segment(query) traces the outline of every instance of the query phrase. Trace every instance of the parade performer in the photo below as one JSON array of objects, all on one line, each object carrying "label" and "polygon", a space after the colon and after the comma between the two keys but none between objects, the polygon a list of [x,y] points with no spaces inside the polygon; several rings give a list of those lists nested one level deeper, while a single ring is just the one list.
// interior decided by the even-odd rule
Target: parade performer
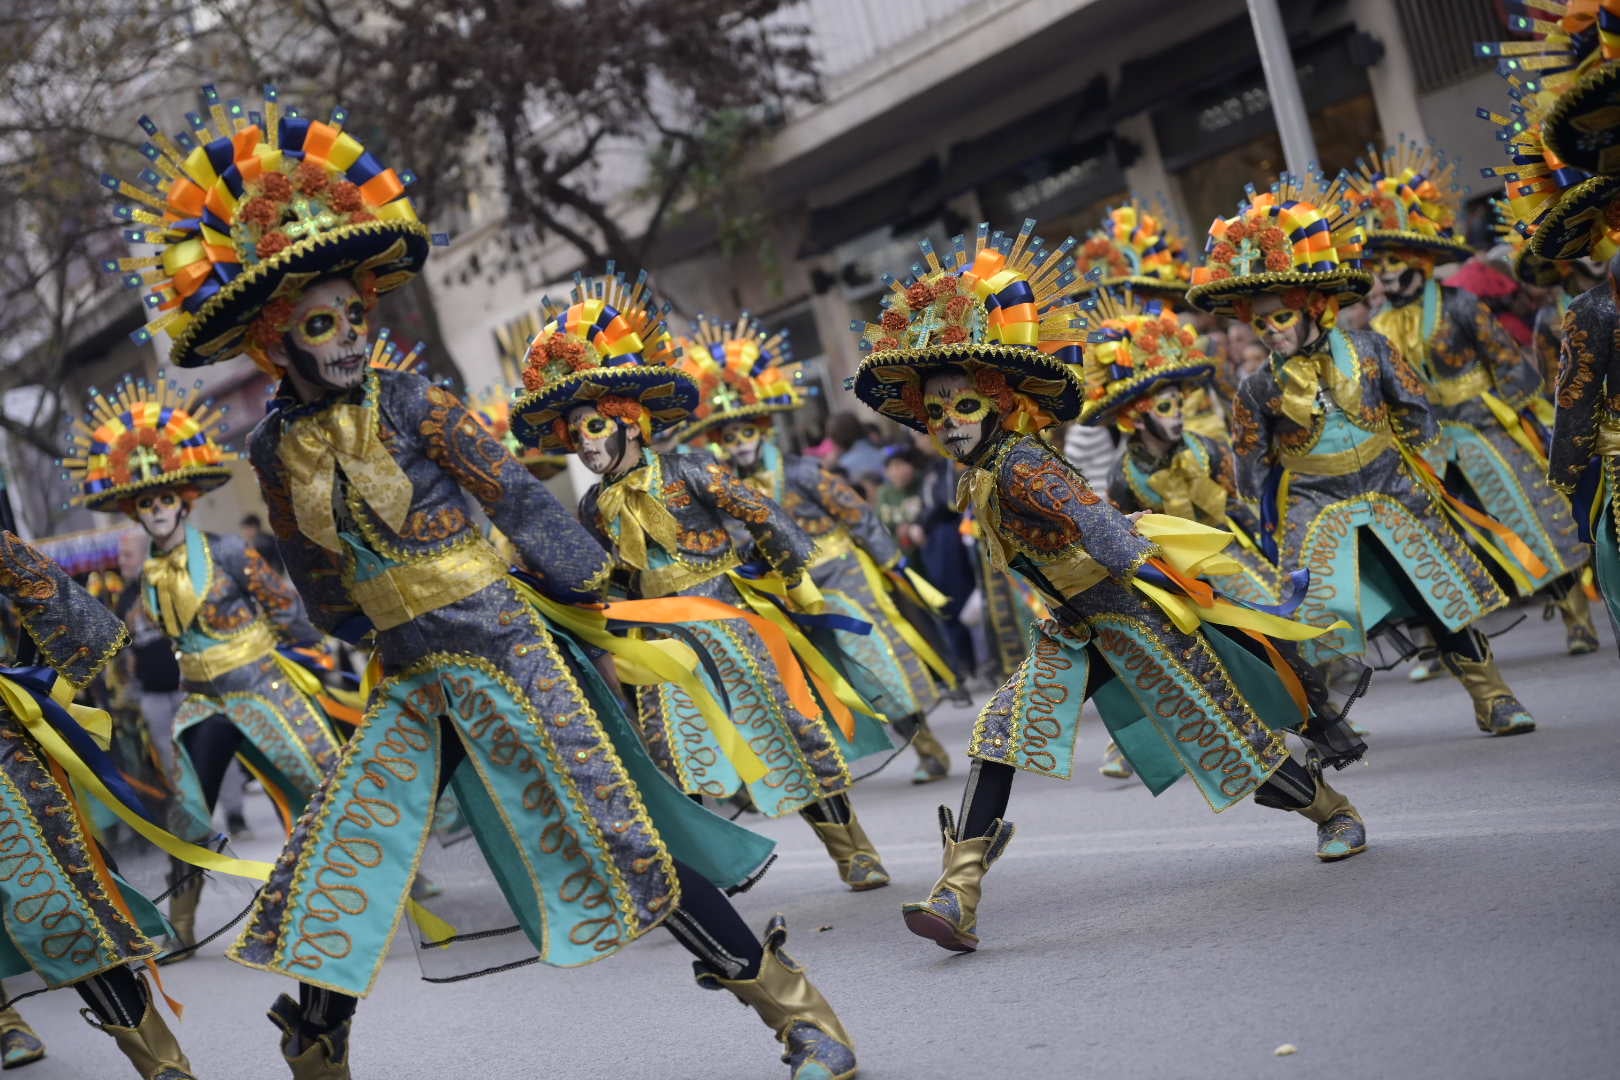
[{"label": "parade performer", "polygon": [[1280,728],[1342,725],[1342,717],[1326,715],[1325,692],[1310,670],[1281,656],[1272,636],[1309,637],[1313,630],[1231,603],[1195,577],[1201,566],[1217,564],[1230,535],[1155,514],[1133,522],[1094,493],[1040,433],[1081,413],[1079,306],[1057,302],[1075,284],[1066,244],[1053,251],[1034,238],[1032,220],[1014,238],[980,228],[970,248],[959,236],[943,263],[925,241],[915,277],[892,284],[879,323],[865,325],[854,394],[880,414],[933,436],[943,451],[968,465],[961,500],[972,505],[997,569],[1011,568],[1037,587],[1056,618],[1039,626],[1032,653],[980,713],[968,749],[974,759],[959,819],[940,807],[945,868],[927,900],[903,905],[908,928],[950,950],[976,949],[976,914],[986,870],[1005,850],[1014,828],[1003,818],[1017,770],[1067,778],[1071,774],[1081,702],[1092,697],[1136,772],[1155,793],[1185,773],[1216,812],[1245,799],[1300,813],[1317,825],[1317,857],[1344,859],[1365,849],[1366,831],[1351,802],[1287,753]]},{"label": "parade performer", "polygon": [[1348,210],[1342,185],[1284,178],[1268,192],[1251,192],[1236,216],[1212,224],[1204,264],[1195,270],[1191,304],[1250,323],[1271,354],[1267,365],[1244,380],[1233,406],[1233,433],[1240,491],[1261,501],[1266,543],[1281,566],[1309,569],[1309,590],[1295,617],[1319,627],[1348,624],[1300,647],[1307,659],[1364,655],[1372,631],[1400,620],[1416,621],[1431,631],[1444,663],[1472,697],[1477,726],[1493,736],[1533,731],[1534,721],[1502,679],[1483,636],[1470,626],[1508,600],[1457,528],[1480,533],[1500,526],[1457,501],[1440,485],[1431,460],[1443,455],[1440,431],[1426,399],[1424,383],[1386,339],[1374,333],[1336,329],[1338,306],[1362,299],[1373,282],[1360,266],[1362,231]]},{"label": "parade performer", "polygon": [[[586,650],[555,619],[611,646],[573,601],[594,602],[610,565],[598,544],[451,393],[414,374],[369,368],[369,318],[378,294],[404,284],[420,270],[432,242],[405,193],[403,180],[345,131],[341,109],[324,121],[282,110],[269,89],[263,114],[222,102],[191,155],[169,153],[170,140],[152,136],[168,182],[143,242],[158,244],[166,277],[155,295],[180,297],[167,322],[173,363],[193,367],[245,353],[284,379],[248,446],[287,565],[317,625],[348,641],[370,633],[379,677],[356,731],[306,808],[229,957],[300,981],[299,1000],[282,994],[271,1010],[292,1075],[303,1080],[347,1080],[352,1014],[385,960],[445,784],[450,782],[532,956],[561,967],[601,960],[661,924],[698,957],[700,983],[727,989],[755,1009],[785,1045],[792,1074],[803,1080],[854,1076],[853,1047],[834,1013],[782,947],[786,929],[778,917],[759,942],[719,890],[746,881],[768,855],[770,843],[695,806],[653,768]],[[517,582],[468,515],[475,501],[519,550],[539,592]],[[457,933],[448,925],[427,946],[455,949]]]},{"label": "parade performer", "polygon": [[[614,275],[576,285],[568,305],[547,304],[543,328],[531,344],[521,392],[513,404],[513,432],[525,445],[574,453],[600,480],[581,499],[580,517],[615,558],[617,593],[645,604],[620,609],[659,613],[680,625],[709,657],[722,685],[713,688],[730,705],[730,722],[765,765],[763,774],[747,779],[718,744],[719,735],[683,689],[668,683],[638,688],[637,709],[642,735],[655,761],[689,793],[723,799],[745,789],[755,809],[772,818],[797,811],[811,824],[849,887],[858,891],[885,886],[890,878],[850,802],[850,759],[892,747],[884,727],[839,700],[829,689],[840,677],[823,658],[817,695],[810,694],[794,656],[772,646],[760,631],[792,630],[764,588],[776,576],[783,599],[808,610],[820,607],[820,594],[807,570],[814,544],[788,512],[703,452],[661,454],[650,449],[653,435],[688,418],[697,401],[697,386],[674,366],[677,348],[642,277],[633,283]],[[729,529],[743,529],[769,574],[747,578]],[[799,656],[816,648],[801,636]]]},{"label": "parade performer", "polygon": [[[0,595],[15,608],[39,662],[0,669],[0,798],[7,864],[15,869],[0,878],[0,978],[34,971],[50,988],[72,985],[84,1000],[95,1025],[110,1035],[144,1080],[192,1080],[189,1062],[156,1008],[146,979],[135,970],[154,960],[166,925],[154,906],[109,869],[75,788],[85,774],[67,768],[83,751],[95,759],[97,746],[70,701],[128,642],[124,624],[49,559],[9,531],[0,532]],[[27,1027],[10,1007],[0,1012],[7,1069],[44,1055],[42,1044],[31,1057],[20,1053]]]},{"label": "parade performer", "polygon": [[1542,396],[1542,379],[1537,367],[1474,294],[1441,283],[1434,278],[1435,265],[1469,257],[1470,248],[1453,230],[1459,197],[1452,164],[1432,148],[1403,143],[1359,161],[1349,180],[1349,192],[1364,231],[1367,260],[1382,284],[1383,306],[1373,314],[1370,328],[1385,337],[1425,382],[1430,408],[1440,426],[1447,465],[1439,470],[1446,483],[1516,535],[1537,559],[1529,564],[1517,557],[1492,560],[1519,596],[1544,591],[1563,617],[1569,654],[1594,652],[1598,644],[1587,597],[1578,580],[1589,554],[1579,539],[1566,498],[1548,485],[1545,445],[1532,405]]},{"label": "parade performer", "polygon": [[[178,656],[184,699],[172,719],[174,788],[170,829],[191,843],[204,843],[227,770],[236,756],[262,781],[290,832],[294,817],[337,759],[338,741],[318,697],[320,680],[279,650],[319,645],[321,634],[307,619],[297,592],[238,536],[205,533],[188,522],[195,499],[229,481],[236,454],[219,445],[223,415],[172,385],[128,381],[111,394],[93,393],[88,417],[75,425],[64,467],[78,487],[77,501],[95,511],[126,514],[143,528],[151,545],[137,587],[146,616],[165,633]],[[177,865],[169,916],[181,947],[195,945],[195,921],[203,877]]]},{"label": "parade performer", "polygon": [[[788,511],[816,546],[808,568],[829,609],[873,626],[869,634],[841,634],[837,641],[857,661],[844,672],[866,700],[880,708],[900,735],[909,739],[920,760],[914,782],[933,782],[949,774],[949,756],[927,725],[926,713],[941,699],[935,679],[953,688],[957,679],[938,650],[943,647],[929,603],[919,593],[915,572],[907,574],[898,544],[863,495],[812,458],[785,453],[774,436],[773,416],[803,406],[802,370],[790,360],[784,336],[763,334],[746,315],[736,324],[720,324],[700,316],[683,348],[680,367],[695,380],[700,392],[692,420],[682,428],[682,438],[707,447],[751,486]],[[944,600],[924,581],[931,599]]]}]

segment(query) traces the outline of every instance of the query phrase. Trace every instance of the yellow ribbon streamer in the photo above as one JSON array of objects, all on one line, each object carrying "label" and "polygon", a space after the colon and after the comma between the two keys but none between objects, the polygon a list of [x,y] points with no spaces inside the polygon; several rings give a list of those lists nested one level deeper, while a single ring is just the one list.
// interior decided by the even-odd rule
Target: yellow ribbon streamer
[{"label": "yellow ribbon streamer", "polygon": [[616,541],[617,554],[622,561],[637,570],[649,570],[647,551],[648,536],[672,556],[678,551],[678,524],[672,514],[650,491],[656,477],[654,466],[648,466],[634,471],[610,485],[605,485],[598,494],[598,513],[605,524],[619,523]]},{"label": "yellow ribbon streamer", "polygon": [[[1402,443],[1398,443],[1398,449],[1411,471],[1429,492],[1449,520],[1475,542],[1476,546],[1481,550],[1506,573],[1521,596],[1530,596],[1535,587],[1526,575],[1525,570],[1539,577],[1547,573],[1546,565],[1528,547],[1523,540],[1502,524],[1475,511],[1458,500],[1448,492],[1431,466],[1424,459],[1413,453]],[[1495,540],[1485,537],[1475,526],[1474,517],[1494,534]]]},{"label": "yellow ribbon streamer", "polygon": [[910,590],[911,599],[935,611],[941,610],[947,606],[949,599],[918,572],[908,566],[901,575],[889,574],[897,587]]},{"label": "yellow ribbon streamer", "polygon": [[1228,492],[1209,475],[1207,468],[1192,450],[1184,449],[1174,455],[1169,465],[1148,477],[1148,484],[1163,500],[1165,513],[1181,518],[1203,521],[1224,521]]},{"label": "yellow ribbon streamer", "polygon": [[363,404],[338,404],[292,422],[281,442],[279,454],[289,473],[289,494],[301,533],[334,553],[341,550],[333,507],[336,468],[341,465],[350,485],[386,525],[398,533],[405,523],[413,497],[412,483],[381,439],[374,409]]},{"label": "yellow ribbon streamer", "polygon": [[192,623],[204,600],[194,589],[188,565],[188,543],[181,543],[168,552],[148,558],[143,565],[142,576],[152,587],[156,595],[162,627],[170,638],[176,638]]},{"label": "yellow ribbon streamer", "polygon": [[893,629],[921,660],[950,687],[956,687],[956,677],[949,665],[938,654],[923,636],[898,609],[889,593],[889,580],[873,558],[863,549],[855,547],[853,551],[881,614],[886,618]]},{"label": "yellow ribbon streamer", "polygon": [[1535,460],[1545,470],[1548,464],[1548,459],[1544,449],[1536,444],[1525,429],[1522,419],[1514,409],[1494,393],[1487,391],[1480,394],[1480,398],[1509,436]]},{"label": "yellow ribbon streamer", "polygon": [[635,685],[655,685],[666,682],[676,684],[690,698],[708,724],[717,746],[747,784],[763,778],[768,770],[698,676],[698,659],[689,647],[676,640],[646,641],[614,634],[606,628],[606,616],[599,610],[561,604],[544,596],[519,579],[511,577],[510,582],[527,601],[546,618],[586,642],[614,656],[616,670],[622,680]]}]

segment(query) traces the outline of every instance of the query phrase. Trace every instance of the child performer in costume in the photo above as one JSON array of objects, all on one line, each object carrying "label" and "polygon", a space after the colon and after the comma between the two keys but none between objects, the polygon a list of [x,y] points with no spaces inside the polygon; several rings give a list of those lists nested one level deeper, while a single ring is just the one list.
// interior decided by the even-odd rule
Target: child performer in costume
[{"label": "child performer in costume", "polygon": [[[168,326],[173,362],[192,367],[246,353],[285,378],[248,446],[287,565],[317,624],[348,641],[370,632],[379,676],[363,719],[307,808],[229,954],[235,961],[300,981],[299,1000],[282,995],[271,1008],[288,1065],[299,1080],[347,1080],[352,1015],[386,958],[444,788],[453,778],[463,810],[525,940],[542,961],[566,967],[603,959],[661,924],[697,956],[701,980],[751,1003],[784,1043],[793,1073],[802,1078],[854,1075],[853,1049],[831,1008],[781,949],[786,930],[774,920],[762,946],[719,890],[745,881],[768,855],[770,843],[701,809],[666,782],[647,758],[590,656],[541,610],[578,624],[589,620],[569,602],[594,602],[610,566],[600,547],[454,396],[417,375],[368,367],[370,311],[378,294],[413,278],[431,246],[397,175],[343,130],[341,109],[326,122],[280,111],[271,90],[262,116],[223,105],[189,157],[157,151],[172,181],[159,196],[164,216],[141,239],[161,246],[173,276],[156,293],[184,297]],[[544,595],[520,588],[468,514],[474,499],[521,553]],[[431,944],[455,949],[458,933],[443,926]]]},{"label": "child performer in costume", "polygon": [[[155,959],[159,950],[151,939],[165,933],[163,919],[148,901],[111,872],[95,840],[75,788],[63,778],[66,756],[96,748],[69,703],[128,641],[122,622],[81,588],[58,565],[9,532],[0,532],[0,594],[16,609],[42,666],[19,666],[0,670],[0,799],[6,831],[6,862],[15,869],[0,880],[0,978],[33,971],[51,987],[72,985],[86,1003],[93,1024],[112,1036],[143,1080],[193,1080],[188,1061],[154,1005],[146,981],[134,969]],[[69,739],[67,754],[43,741]]]},{"label": "child performer in costume", "polygon": [[[736,572],[742,561],[727,529],[737,524],[751,537],[757,557],[779,576],[788,599],[813,608],[820,595],[806,569],[814,544],[786,511],[704,453],[657,453],[650,448],[652,436],[688,417],[699,396],[691,378],[673,367],[677,345],[658,316],[643,277],[633,285],[612,275],[601,281],[577,284],[568,307],[548,307],[543,329],[531,345],[521,393],[513,405],[513,433],[526,445],[571,451],[602,480],[581,499],[580,517],[615,557],[619,592],[642,604],[617,609],[668,613],[712,660],[731,710],[730,721],[765,765],[765,774],[746,780],[718,744],[718,734],[683,689],[669,683],[639,688],[637,717],[653,758],[689,793],[722,799],[745,787],[756,809],[772,818],[797,811],[810,823],[850,888],[859,891],[887,885],[889,877],[852,807],[849,759],[891,747],[882,726],[855,711],[842,713],[849,732],[832,722],[809,692],[792,656],[770,646],[749,611],[776,612],[769,597],[746,597],[756,586]],[[839,704],[822,689],[828,715]]]},{"label": "child performer in costume", "polygon": [[[1139,777],[1155,792],[1187,773],[1216,812],[1252,795],[1260,804],[1298,812],[1317,825],[1317,857],[1328,861],[1353,856],[1367,844],[1361,819],[1347,799],[1287,753],[1279,728],[1339,721],[1317,709],[1322,687],[1308,691],[1265,633],[1307,636],[1309,629],[1229,603],[1193,576],[1231,537],[1153,515],[1134,523],[1095,494],[1039,433],[1080,413],[1078,305],[1057,303],[1074,282],[1067,244],[1053,252],[1032,236],[1032,220],[1014,238],[979,230],[970,250],[959,237],[943,264],[925,241],[923,265],[913,280],[893,283],[880,323],[864,326],[865,357],[853,382],[854,393],[870,408],[935,438],[944,451],[969,466],[961,484],[999,569],[1009,567],[1035,584],[1057,619],[1041,626],[1032,654],[983,709],[969,745],[973,763],[959,820],[941,807],[945,869],[927,900],[903,906],[908,928],[950,950],[972,951],[983,876],[1013,836],[1005,812],[1016,771],[1070,776],[1082,700],[1092,696]],[[1226,636],[1217,623],[1244,624],[1251,632]]]},{"label": "child performer in costume", "polygon": [[[1431,410],[1440,426],[1448,466],[1439,470],[1452,490],[1463,489],[1471,501],[1522,541],[1499,559],[1495,543],[1483,548],[1521,596],[1544,591],[1556,605],[1565,623],[1568,652],[1577,655],[1594,651],[1598,644],[1587,598],[1578,580],[1589,554],[1580,541],[1565,498],[1548,486],[1545,446],[1531,405],[1541,396],[1542,379],[1534,362],[1496,321],[1485,304],[1472,294],[1434,280],[1435,264],[1469,257],[1470,247],[1452,233],[1458,195],[1451,164],[1432,149],[1405,143],[1361,161],[1349,179],[1350,193],[1365,233],[1365,251],[1382,285],[1384,305],[1373,315],[1370,328],[1385,337],[1425,382]],[[1521,557],[1526,546],[1534,558]]]},{"label": "child performer in costume", "polygon": [[809,571],[830,608],[873,627],[868,635],[844,634],[838,640],[858,661],[847,673],[865,699],[881,708],[899,734],[909,737],[920,761],[913,782],[941,780],[949,771],[949,755],[927,726],[926,713],[941,699],[935,678],[954,688],[957,680],[930,637],[938,638],[928,606],[904,572],[899,547],[860,492],[810,458],[784,453],[773,437],[773,416],[802,406],[801,369],[788,359],[785,339],[759,332],[745,313],[739,325],[719,325],[700,316],[680,363],[699,385],[699,400],[692,421],[682,429],[683,439],[702,440],[747,483],[788,511],[816,545]]},{"label": "child performer in costume", "polygon": [[1482,520],[1453,501],[1421,454],[1439,460],[1445,450],[1421,380],[1383,336],[1335,328],[1338,304],[1359,300],[1371,287],[1371,276],[1359,268],[1362,232],[1349,212],[1340,181],[1325,189],[1316,178],[1302,185],[1287,177],[1267,193],[1252,192],[1235,217],[1213,223],[1204,265],[1195,270],[1191,304],[1249,322],[1271,353],[1269,364],[1242,383],[1232,411],[1240,490],[1261,501],[1269,545],[1274,545],[1280,566],[1309,569],[1311,586],[1295,617],[1319,627],[1349,624],[1301,646],[1305,656],[1326,661],[1325,648],[1353,656],[1365,653],[1369,635],[1387,620],[1412,619],[1430,629],[1446,666],[1470,693],[1478,728],[1495,736],[1532,731],[1535,723],[1499,674],[1485,638],[1469,626],[1508,600],[1452,523]]},{"label": "child performer in costume", "polygon": [[[237,457],[217,442],[223,422],[221,415],[172,386],[130,382],[110,395],[94,395],[88,416],[73,429],[72,455],[62,462],[79,487],[78,501],[95,511],[126,514],[145,530],[151,547],[138,585],[147,617],[164,630],[178,655],[185,698],[172,721],[177,816],[170,829],[193,843],[205,842],[224,776],[236,755],[262,780],[283,815],[286,828],[337,759],[338,741],[318,699],[319,682],[278,650],[317,643],[322,635],[309,622],[294,588],[237,536],[205,533],[187,522],[195,499],[232,478],[228,463]],[[201,875],[186,872],[171,898],[170,919],[182,948],[195,944],[195,917],[203,883]]]}]

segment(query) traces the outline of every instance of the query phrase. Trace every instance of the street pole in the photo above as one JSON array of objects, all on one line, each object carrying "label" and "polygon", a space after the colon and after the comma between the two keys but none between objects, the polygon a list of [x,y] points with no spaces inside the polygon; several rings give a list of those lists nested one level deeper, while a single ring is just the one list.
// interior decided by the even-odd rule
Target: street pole
[{"label": "street pole", "polygon": [[1288,171],[1303,178],[1318,161],[1314,142],[1277,0],[1247,0],[1252,25],[1264,73],[1273,114],[1282,143]]}]

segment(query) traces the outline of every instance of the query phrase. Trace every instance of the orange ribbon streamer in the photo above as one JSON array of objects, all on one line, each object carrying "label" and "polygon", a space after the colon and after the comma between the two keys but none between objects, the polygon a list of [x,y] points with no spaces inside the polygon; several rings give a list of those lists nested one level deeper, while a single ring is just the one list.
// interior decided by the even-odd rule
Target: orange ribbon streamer
[{"label": "orange ribbon streamer", "polygon": [[1520,537],[1500,521],[1476,510],[1460,500],[1445,488],[1432,466],[1420,456],[1414,454],[1410,459],[1427,474],[1432,490],[1442,498],[1453,512],[1475,525],[1493,534],[1529,574],[1537,578],[1546,576],[1549,572],[1548,567]]}]

